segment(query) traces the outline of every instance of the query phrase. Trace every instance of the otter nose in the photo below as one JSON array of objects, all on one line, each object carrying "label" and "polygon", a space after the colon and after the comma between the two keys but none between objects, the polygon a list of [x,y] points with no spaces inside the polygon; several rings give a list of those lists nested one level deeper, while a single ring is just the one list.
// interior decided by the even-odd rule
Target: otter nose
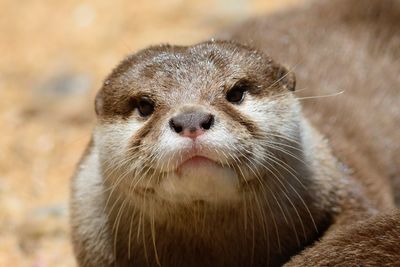
[{"label": "otter nose", "polygon": [[193,139],[202,134],[207,130],[208,130],[213,126],[214,122],[214,118],[213,114],[196,111],[182,113],[172,118],[169,122],[170,127],[177,133],[183,136],[193,138]]}]

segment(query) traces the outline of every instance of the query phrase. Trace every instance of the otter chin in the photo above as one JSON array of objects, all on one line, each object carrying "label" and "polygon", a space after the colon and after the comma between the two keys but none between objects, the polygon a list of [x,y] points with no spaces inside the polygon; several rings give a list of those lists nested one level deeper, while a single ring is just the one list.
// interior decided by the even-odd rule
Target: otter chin
[{"label": "otter chin", "polygon": [[172,202],[183,203],[189,203],[201,200],[206,202],[219,203],[237,201],[240,196],[238,191],[239,187],[239,181],[238,176],[233,169],[227,166],[224,166],[204,156],[194,156],[181,163],[175,171],[168,173],[159,185],[156,191],[159,197]]}]

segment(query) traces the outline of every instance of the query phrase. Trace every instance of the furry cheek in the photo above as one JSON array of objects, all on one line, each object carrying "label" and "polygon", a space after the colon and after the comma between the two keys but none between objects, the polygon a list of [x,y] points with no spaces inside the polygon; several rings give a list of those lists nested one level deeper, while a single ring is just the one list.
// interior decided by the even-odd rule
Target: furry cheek
[{"label": "furry cheek", "polygon": [[95,144],[99,146],[101,152],[100,159],[112,162],[121,162],[121,161],[126,153],[130,148],[130,142],[133,135],[143,126],[143,122],[141,122],[131,119],[133,120],[121,121],[116,121],[112,123],[98,124],[94,132],[94,140]]},{"label": "furry cheek", "polygon": [[[254,122],[260,130],[260,137],[253,139],[252,145],[254,150],[252,157],[254,157],[256,162],[261,162],[265,161],[265,155],[270,154],[269,147],[275,147],[280,143],[296,143],[300,142],[300,137],[298,132],[300,108],[296,101],[288,95],[283,100],[282,98],[276,99],[272,98],[268,100],[255,97],[248,95],[245,100],[238,108],[242,114],[244,114]],[[285,99],[290,98],[289,100]]]},{"label": "furry cheek", "polygon": [[280,124],[282,118],[279,118],[279,115],[277,115],[277,108],[279,108],[279,100],[273,100],[267,101],[264,99],[259,99],[250,95],[247,95],[245,101],[241,105],[237,106],[241,113],[245,114],[247,117],[252,119],[252,121],[256,122],[258,127],[264,131],[270,131],[272,126]]}]

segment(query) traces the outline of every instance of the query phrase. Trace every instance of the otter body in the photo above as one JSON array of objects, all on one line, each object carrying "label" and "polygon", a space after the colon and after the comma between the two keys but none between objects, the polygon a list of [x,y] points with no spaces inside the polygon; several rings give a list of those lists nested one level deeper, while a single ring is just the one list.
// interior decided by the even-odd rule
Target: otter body
[{"label": "otter body", "polygon": [[352,176],[363,184],[370,200],[380,207],[392,206],[393,193],[396,197],[396,203],[400,205],[400,133],[399,129],[400,121],[400,78],[398,74],[400,70],[399,56],[400,52],[400,1],[358,0],[337,0],[333,1],[317,1],[311,6],[260,19],[251,20],[229,31],[222,36],[260,49],[296,73],[298,94],[303,110],[307,117],[329,141],[334,153],[353,172]]},{"label": "otter body", "polygon": [[[297,9],[263,19],[251,20],[218,36],[227,41],[210,41],[187,47],[164,45],[143,50],[125,59],[106,80],[96,99],[97,122],[92,139],[73,180],[71,206],[72,237],[79,266],[268,266],[337,263],[357,251],[365,251],[383,241],[375,236],[382,228],[392,245],[399,238],[399,226],[391,227],[399,212],[367,221],[361,221],[395,208],[392,185],[399,181],[399,141],[400,109],[399,82],[400,64],[395,59],[400,53],[399,31],[394,21],[400,19],[399,3],[395,1],[355,1],[350,9],[346,1],[335,0],[318,3],[307,9]],[[393,245],[387,255],[385,263],[398,260],[399,245]],[[355,249],[345,238],[353,233],[360,245]],[[344,257],[320,258],[326,251],[332,251]],[[379,257],[373,257],[368,263],[379,263]],[[363,237],[368,237],[371,242],[365,245]],[[369,230],[368,223],[376,225]]]}]

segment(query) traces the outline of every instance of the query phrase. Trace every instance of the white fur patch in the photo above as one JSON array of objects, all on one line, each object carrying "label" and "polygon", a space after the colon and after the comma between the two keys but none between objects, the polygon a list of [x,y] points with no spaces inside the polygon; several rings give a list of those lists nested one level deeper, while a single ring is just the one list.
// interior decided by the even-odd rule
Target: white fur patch
[{"label": "white fur patch", "polygon": [[230,201],[237,200],[238,196],[238,178],[236,173],[231,168],[219,166],[215,163],[209,163],[205,162],[197,166],[191,166],[183,168],[180,172],[170,172],[167,177],[165,177],[157,190],[158,195],[163,198],[173,202],[186,202],[194,200],[204,200],[212,202]]},{"label": "white fur patch", "polygon": [[102,124],[98,124],[94,132],[94,141],[96,145],[99,149],[100,160],[107,160],[108,162],[112,162],[117,165],[124,161],[126,156],[125,152],[129,149],[129,144],[132,137],[143,125],[143,123],[133,119],[127,121]]},{"label": "white fur patch", "polygon": [[79,236],[79,240],[82,242],[81,246],[85,246],[85,250],[92,254],[87,256],[92,263],[101,262],[112,262],[113,258],[108,229],[108,219],[103,207],[104,199],[104,188],[100,172],[99,157],[95,147],[93,147],[91,152],[79,167],[79,170],[73,182],[73,192],[71,205],[73,206],[72,224],[74,227],[74,236]]}]

